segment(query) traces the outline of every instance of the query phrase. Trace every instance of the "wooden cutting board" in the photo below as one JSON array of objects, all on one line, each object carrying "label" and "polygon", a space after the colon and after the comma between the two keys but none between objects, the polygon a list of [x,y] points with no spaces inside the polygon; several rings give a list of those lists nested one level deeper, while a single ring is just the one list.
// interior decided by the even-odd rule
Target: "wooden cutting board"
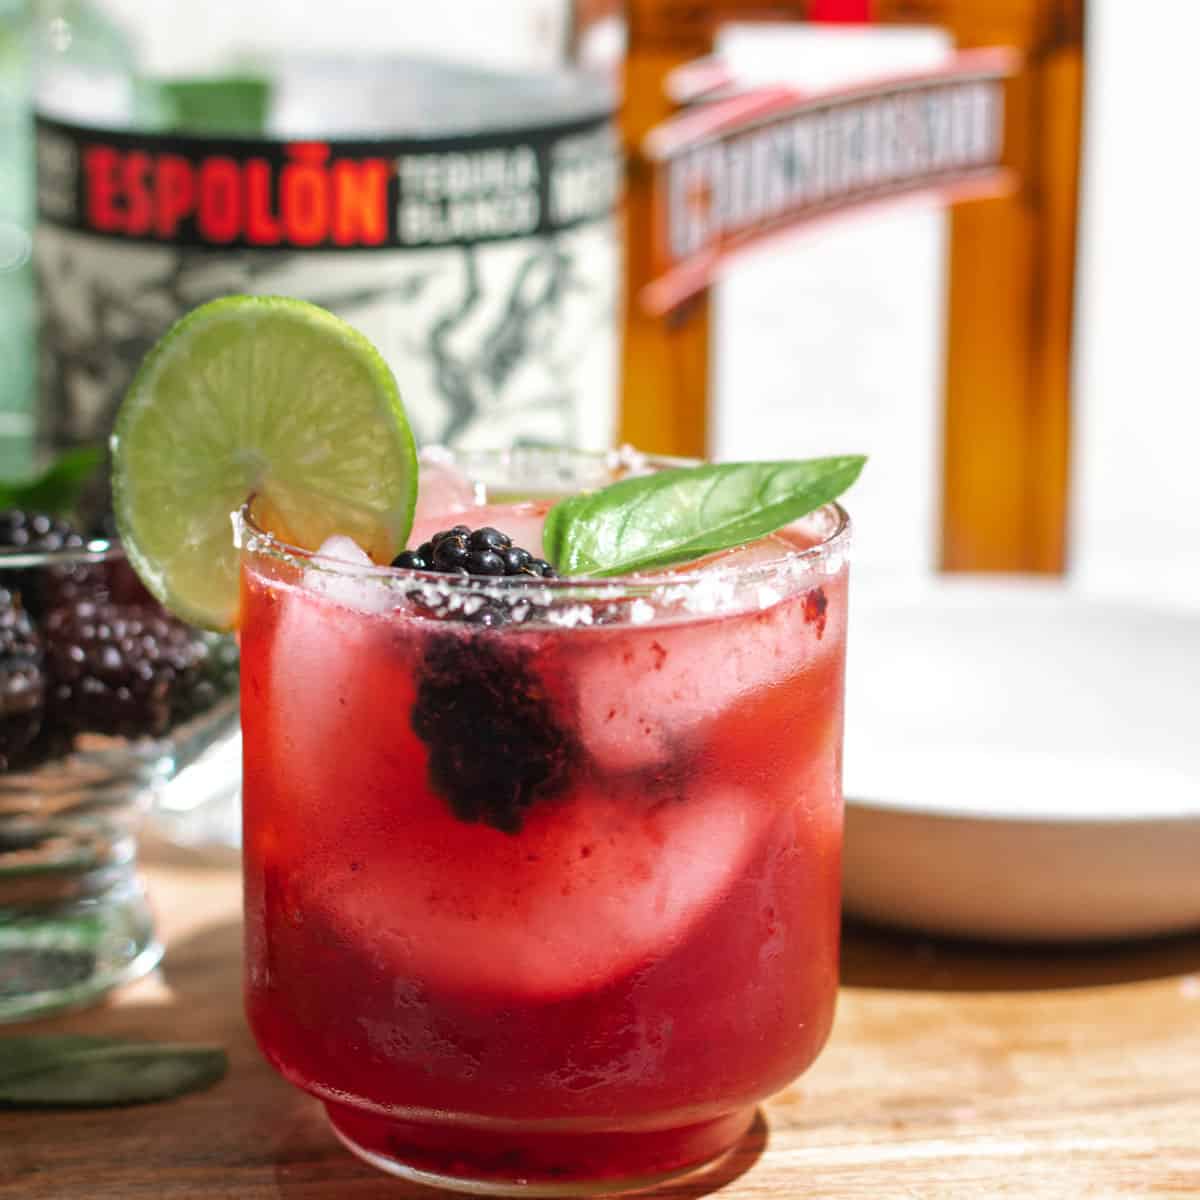
[{"label": "wooden cutting board", "polygon": [[[834,1036],[818,1063],[801,1081],[765,1105],[756,1127],[718,1172],[655,1193],[676,1200],[716,1194],[724,1200],[963,1198],[1200,1197],[1200,936],[1126,947],[1079,950],[1004,950],[940,943],[877,931],[849,929],[844,946],[844,984]],[[373,1173],[337,1145],[317,1104],[286,1085],[258,1056],[241,1016],[239,886],[236,869],[158,860],[145,873],[169,948],[161,973],[124,990],[103,1008],[10,1030],[58,1030],[220,1042],[230,1050],[228,1078],[208,1092],[157,1105],[95,1112],[0,1112],[0,1197],[27,1200],[431,1200],[439,1194]]]}]

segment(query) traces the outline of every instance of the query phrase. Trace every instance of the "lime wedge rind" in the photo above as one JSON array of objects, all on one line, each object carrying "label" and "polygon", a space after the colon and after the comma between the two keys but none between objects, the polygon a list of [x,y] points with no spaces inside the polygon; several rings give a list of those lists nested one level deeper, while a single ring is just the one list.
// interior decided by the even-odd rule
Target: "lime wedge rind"
[{"label": "lime wedge rind", "polygon": [[281,517],[289,538],[313,550],[332,532],[348,533],[383,561],[403,545],[412,521],[417,482],[415,446],[396,383],[385,361],[363,335],[322,308],[286,297],[232,296],[202,305],[175,324],[144,360],[123,402],[112,436],[114,509],[129,559],[151,592],[181,618],[211,629],[230,629],[237,617],[237,557],[229,517],[254,493]]}]

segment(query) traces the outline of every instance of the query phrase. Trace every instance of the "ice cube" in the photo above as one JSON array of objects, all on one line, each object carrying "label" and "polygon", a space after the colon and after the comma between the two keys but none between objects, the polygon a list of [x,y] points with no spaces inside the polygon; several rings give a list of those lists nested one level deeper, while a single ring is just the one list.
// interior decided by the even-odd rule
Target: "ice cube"
[{"label": "ice cube", "polygon": [[[372,660],[376,621],[351,610],[338,595],[328,596],[328,590],[339,591],[339,585],[362,586],[357,580],[337,581],[310,568],[301,588],[279,588],[273,596],[279,620],[271,635],[271,653],[267,659],[269,678],[264,684],[270,697],[270,725],[274,733],[276,757],[272,768],[279,787],[302,774],[321,786],[313,767],[346,742],[345,707],[353,701],[357,711],[370,711],[368,682],[361,663]],[[292,763],[306,763],[304,772],[297,772]],[[318,812],[328,802],[324,799],[314,806]]]},{"label": "ice cube", "polygon": [[325,540],[317,550],[318,557],[330,559],[353,566],[368,567],[374,565],[369,555],[353,538],[343,535],[333,535]]},{"label": "ice cube", "polygon": [[304,572],[304,587],[346,606],[363,612],[376,613],[388,611],[396,605],[396,598],[389,586],[385,574],[352,538],[342,535],[333,535],[323,542],[316,553],[319,561]]},{"label": "ice cube", "polygon": [[660,768],[687,748],[711,721],[749,694],[765,689],[785,676],[804,669],[821,648],[815,630],[806,619],[804,596],[799,594],[760,610],[676,623],[594,631],[589,645],[579,638],[563,661],[578,728],[591,761],[605,773],[622,774]]},{"label": "ice cube", "polygon": [[361,940],[373,961],[386,962],[393,977],[473,995],[497,994],[526,1001],[548,1001],[604,987],[672,951],[747,874],[754,854],[760,853],[777,810],[746,790],[709,784],[664,803],[648,803],[640,789],[625,794],[582,792],[533,812],[517,838],[483,826],[465,826],[446,811],[441,822],[405,815],[386,842],[376,838],[357,874],[313,880],[311,903],[346,940]]},{"label": "ice cube", "polygon": [[420,522],[446,515],[459,513],[478,506],[480,498],[476,483],[434,449],[426,449],[421,456],[419,472],[419,484],[414,521]]}]

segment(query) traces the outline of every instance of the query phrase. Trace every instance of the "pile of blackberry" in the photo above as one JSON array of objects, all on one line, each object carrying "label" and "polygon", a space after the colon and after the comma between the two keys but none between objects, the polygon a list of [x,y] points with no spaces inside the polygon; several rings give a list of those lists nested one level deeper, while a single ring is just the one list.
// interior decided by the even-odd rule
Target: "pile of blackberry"
[{"label": "pile of blackberry", "polygon": [[204,648],[191,629],[152,604],[123,604],[105,600],[81,600],[51,610],[42,626],[48,684],[47,717],[58,731],[69,733],[98,732],[133,738],[144,735],[159,736],[170,728],[174,695],[194,684]]},{"label": "pile of blackberry", "polygon": [[47,514],[32,512],[21,509],[0,510],[0,547],[9,550],[23,550],[46,552],[83,548],[85,544],[83,536],[70,524]]},{"label": "pile of blackberry", "polygon": [[[487,600],[467,613],[447,611],[448,628],[443,632],[431,629],[427,636],[410,725],[429,748],[429,781],[459,820],[484,823],[510,835],[520,831],[530,806],[564,792],[580,752],[572,734],[557,721],[552,702],[525,646],[478,629],[454,629],[459,621],[478,626],[497,626],[507,622],[506,610]],[[405,551],[392,562],[397,567],[481,578],[524,577],[532,580],[556,577],[553,566],[513,543],[509,536],[489,526],[474,530],[462,525],[440,532],[413,551]]]},{"label": "pile of blackberry", "polygon": [[0,769],[5,769],[32,746],[41,730],[46,694],[46,679],[41,638],[30,616],[8,590],[0,588]]},{"label": "pile of blackberry", "polygon": [[207,683],[209,648],[196,632],[163,610],[144,589],[124,561],[5,568],[4,555],[19,552],[50,552],[83,548],[86,540],[69,524],[43,514],[10,509],[0,513],[0,770],[29,767],[68,747],[76,734],[88,732],[127,737],[159,736],[190,711]]}]

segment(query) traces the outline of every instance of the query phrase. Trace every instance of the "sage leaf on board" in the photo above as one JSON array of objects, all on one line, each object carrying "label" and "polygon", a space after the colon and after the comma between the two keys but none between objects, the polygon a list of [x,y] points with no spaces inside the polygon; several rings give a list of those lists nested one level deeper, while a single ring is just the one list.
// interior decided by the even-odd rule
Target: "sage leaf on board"
[{"label": "sage leaf on board", "polygon": [[867,459],[861,455],[793,461],[724,463],[672,469],[624,479],[593,492],[577,494],[557,503],[547,515],[543,536],[546,553],[562,575],[601,577],[663,567],[742,545],[773,532],[837,498],[856,481]]},{"label": "sage leaf on board", "polygon": [[172,1098],[210,1086],[223,1077],[228,1065],[225,1051],[212,1045],[144,1042],[123,1039],[66,1034],[0,1038],[0,1107],[102,1107],[143,1103]]}]

